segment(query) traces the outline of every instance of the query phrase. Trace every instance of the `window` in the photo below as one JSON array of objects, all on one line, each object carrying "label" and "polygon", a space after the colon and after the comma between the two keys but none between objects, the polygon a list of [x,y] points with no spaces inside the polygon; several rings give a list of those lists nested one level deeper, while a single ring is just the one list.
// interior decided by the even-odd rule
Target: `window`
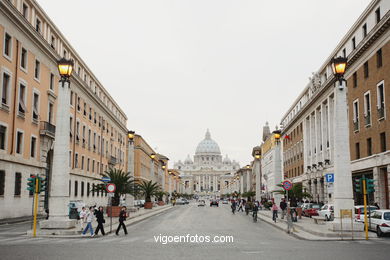
[{"label": "window", "polygon": [[18,154],[22,154],[23,146],[23,132],[17,131],[16,140],[16,153]]},{"label": "window", "polygon": [[0,170],[0,196],[4,196],[5,180],[5,172],[4,170]]},{"label": "window", "polygon": [[28,53],[26,49],[24,48],[22,48],[21,53],[20,61],[20,65],[22,69],[27,70],[28,58]]},{"label": "window", "polygon": [[67,51],[65,50],[63,50],[63,56],[65,59],[67,55]]},{"label": "window", "polygon": [[90,183],[87,183],[87,198],[90,194]]},{"label": "window", "polygon": [[92,184],[92,196],[96,195],[95,194],[95,184]]},{"label": "window", "polygon": [[55,51],[55,44],[56,40],[55,36],[52,35],[51,38],[51,46]]},{"label": "window", "polygon": [[367,60],[364,64],[364,78],[368,78],[369,76],[369,71],[368,62]]},{"label": "window", "polygon": [[84,156],[81,156],[81,168],[83,171],[84,167]]},{"label": "window", "polygon": [[7,131],[7,127],[2,125],[0,125],[0,150],[4,150],[6,149],[6,145]]},{"label": "window", "polygon": [[358,130],[359,124],[359,104],[358,100],[355,100],[353,104],[353,117],[354,129],[355,131]]},{"label": "window", "polygon": [[31,140],[30,155],[33,158],[35,158],[36,154],[36,139],[37,141],[36,137],[33,137],[32,135]]},{"label": "window", "polygon": [[345,47],[342,51],[343,57],[346,57],[346,50]]},{"label": "window", "polygon": [[382,49],[379,49],[376,53],[377,68],[378,68],[382,67],[383,63],[382,56]]},{"label": "window", "polygon": [[359,143],[355,143],[355,159],[360,159],[360,144]]},{"label": "window", "polygon": [[95,160],[92,160],[92,173],[96,172],[95,171]]},{"label": "window", "polygon": [[371,156],[372,154],[372,140],[371,138],[367,138],[367,156]]},{"label": "window", "polygon": [[378,118],[381,119],[385,117],[385,108],[384,91],[384,83],[382,82],[377,85],[377,104],[378,114]]},{"label": "window", "polygon": [[50,89],[50,90],[54,90],[54,74],[52,73],[50,73],[50,87],[49,85]]},{"label": "window", "polygon": [[356,40],[354,36],[352,39],[352,49],[355,50],[356,48]]},{"label": "window", "polygon": [[78,155],[76,152],[75,157],[75,168],[78,168]]},{"label": "window", "polygon": [[87,106],[85,101],[84,103],[84,112],[83,113],[85,117],[87,113],[86,109],[87,111]]},{"label": "window", "polygon": [[84,183],[82,180],[81,185],[81,195],[83,198],[84,194]]},{"label": "window", "polygon": [[90,169],[90,160],[88,157],[87,162],[87,171],[91,170]]},{"label": "window", "polygon": [[36,31],[40,33],[41,31],[41,22],[39,18],[36,18],[36,22],[35,27]]},{"label": "window", "polygon": [[365,124],[366,126],[371,124],[371,107],[370,96],[370,92],[368,92],[364,94],[364,110]]},{"label": "window", "polygon": [[80,111],[81,107],[80,105],[81,103],[80,97],[77,97],[77,110]]},{"label": "window", "polygon": [[74,196],[78,196],[78,181],[75,181],[74,184]]},{"label": "window", "polygon": [[33,114],[32,112],[33,116],[33,120],[38,121],[39,109],[39,95],[38,93],[34,93],[33,96]]},{"label": "window", "polygon": [[378,7],[375,12],[376,22],[377,23],[379,23],[381,19],[380,7]]},{"label": "window", "polygon": [[76,141],[79,141],[79,134],[80,122],[78,121],[76,121]]},{"label": "window", "polygon": [[363,37],[364,39],[367,35],[367,24],[365,23],[362,27],[362,31]]},{"label": "window", "polygon": [[73,106],[73,101],[74,95],[72,90],[70,93],[70,105]]},{"label": "window", "polygon": [[49,103],[48,110],[48,122],[51,123],[52,123],[52,120],[54,111],[53,104],[51,103]]},{"label": "window", "polygon": [[26,86],[22,83],[20,83],[19,90],[19,101],[18,112],[22,114],[23,116],[26,111],[25,101],[26,93]]},{"label": "window", "polygon": [[357,86],[357,72],[354,72],[353,75],[353,87],[356,88]]},{"label": "window", "polygon": [[11,81],[10,79],[10,75],[4,72],[3,74],[2,81],[2,92],[1,90],[2,97],[1,95],[2,104],[7,105],[9,105],[9,96],[8,98],[10,86]]},{"label": "window", "polygon": [[40,61],[36,60],[35,61],[35,66],[34,75],[35,79],[39,79],[40,75]]},{"label": "window", "polygon": [[23,2],[22,8],[22,12],[23,16],[27,19],[29,18],[29,7],[24,3]]},{"label": "window", "polygon": [[15,174],[15,180],[14,195],[16,196],[20,196],[21,194],[21,173],[17,172]]},{"label": "window", "polygon": [[386,150],[386,134],[387,133],[383,132],[381,133],[380,134],[380,148],[381,148],[380,152],[385,152]]},{"label": "window", "polygon": [[72,153],[73,152],[69,151],[69,167],[72,167]]},{"label": "window", "polygon": [[5,33],[4,44],[4,48],[3,46],[4,51],[4,55],[9,58],[11,58],[12,50],[12,39],[11,35],[10,35],[7,33]]}]

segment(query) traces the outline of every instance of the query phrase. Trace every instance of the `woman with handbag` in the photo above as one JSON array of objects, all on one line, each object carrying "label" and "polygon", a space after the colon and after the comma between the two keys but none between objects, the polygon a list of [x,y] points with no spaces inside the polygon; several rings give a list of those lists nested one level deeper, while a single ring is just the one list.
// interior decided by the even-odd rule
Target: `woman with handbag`
[{"label": "woman with handbag", "polygon": [[104,236],[105,234],[104,229],[104,225],[103,225],[105,222],[103,208],[101,205],[97,211],[96,211],[95,215],[98,223],[97,227],[95,231],[95,235],[97,235],[100,229],[102,235]]}]

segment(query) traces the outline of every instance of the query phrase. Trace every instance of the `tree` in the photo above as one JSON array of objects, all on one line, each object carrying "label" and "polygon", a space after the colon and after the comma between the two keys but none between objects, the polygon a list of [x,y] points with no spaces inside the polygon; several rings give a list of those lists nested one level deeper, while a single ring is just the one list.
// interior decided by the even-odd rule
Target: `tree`
[{"label": "tree", "polygon": [[138,188],[141,195],[144,196],[145,200],[145,202],[151,202],[151,197],[154,196],[158,196],[159,191],[161,191],[160,188],[159,184],[155,182],[142,180],[141,182],[138,182]]},{"label": "tree", "polygon": [[156,191],[156,195],[158,199],[158,201],[163,201],[163,199],[164,195],[168,195],[166,194],[168,193],[161,190],[160,189],[157,193]]},{"label": "tree", "polygon": [[[304,192],[302,188],[302,183],[294,183],[292,189],[288,191],[288,197],[290,201],[296,201],[301,200],[304,198],[310,198],[312,197],[310,193]],[[283,189],[276,191],[273,192],[276,193],[286,195],[286,191]],[[277,184],[278,187],[282,187],[282,184]]]},{"label": "tree", "polygon": [[[132,177],[130,172],[125,172],[120,169],[110,168],[109,170],[104,172],[101,176],[110,178],[111,180],[109,183],[115,184],[116,188],[114,196],[112,199],[112,206],[119,206],[120,200],[120,196],[127,194],[131,195],[136,196],[138,192],[137,185],[134,177]],[[95,186],[91,191],[95,192],[102,191],[100,192],[106,191],[106,183],[102,183]]]},{"label": "tree", "polygon": [[246,197],[248,200],[248,201],[252,200],[250,199],[256,195],[257,194],[253,191],[247,191],[249,192],[244,192],[242,195],[242,197]]}]

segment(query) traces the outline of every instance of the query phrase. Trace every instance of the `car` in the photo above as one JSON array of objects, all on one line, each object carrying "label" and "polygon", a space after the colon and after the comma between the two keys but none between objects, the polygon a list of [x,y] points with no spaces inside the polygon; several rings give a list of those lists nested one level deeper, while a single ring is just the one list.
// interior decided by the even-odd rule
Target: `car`
[{"label": "car", "polygon": [[134,200],[134,206],[137,207],[141,207],[139,208],[144,207],[145,200]]},{"label": "car", "polygon": [[185,204],[189,204],[189,201],[187,199],[183,199],[183,200]]},{"label": "car", "polygon": [[187,204],[185,199],[181,198],[180,198],[176,200],[176,204],[179,205],[183,205]]},{"label": "car", "polygon": [[314,216],[318,216],[318,211],[321,207],[321,205],[319,204],[311,203],[307,205],[303,211],[304,216],[310,217]]},{"label": "car", "polygon": [[222,204],[228,204],[228,199],[227,201],[226,199],[222,201]]},{"label": "car", "polygon": [[219,204],[218,200],[213,199],[213,200],[210,201],[210,207],[215,206],[217,206],[218,208]]},{"label": "car", "polygon": [[390,233],[390,211],[389,209],[381,210],[377,209],[372,212],[370,216],[369,229],[373,231],[376,231],[378,237],[382,237],[385,233]]},{"label": "car", "polygon": [[330,221],[334,219],[334,208],[333,204],[326,204],[319,210],[318,211],[318,216],[326,220],[326,221]]},{"label": "car", "polygon": [[198,207],[201,206],[205,206],[205,201],[203,200],[199,200],[198,203]]},{"label": "car", "polygon": [[[355,221],[360,222],[364,222],[364,205],[356,205],[358,206],[354,206],[355,214]],[[368,217],[369,213],[375,210],[378,210],[378,207],[373,205],[368,205],[367,207],[368,211],[367,215]]]}]

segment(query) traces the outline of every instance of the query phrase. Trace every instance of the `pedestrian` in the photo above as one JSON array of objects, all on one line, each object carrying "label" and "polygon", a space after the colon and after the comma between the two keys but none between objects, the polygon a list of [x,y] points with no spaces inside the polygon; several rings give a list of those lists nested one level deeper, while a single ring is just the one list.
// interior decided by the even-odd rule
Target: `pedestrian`
[{"label": "pedestrian", "polygon": [[104,226],[103,224],[105,223],[103,208],[101,205],[96,212],[95,213],[95,214],[97,221],[98,224],[96,229],[95,231],[95,235],[97,235],[100,229],[102,235],[104,236],[105,235]]},{"label": "pedestrian", "polygon": [[231,209],[232,209],[232,213],[235,214],[236,207],[237,205],[235,200],[232,200]]},{"label": "pedestrian", "polygon": [[238,212],[241,210],[243,213],[243,202],[244,201],[240,200],[239,205],[239,207],[237,211]]},{"label": "pedestrian", "polygon": [[282,214],[281,219],[284,219],[285,216],[287,211],[287,204],[285,199],[281,199],[283,200],[280,202],[280,209],[282,210]]},{"label": "pedestrian", "polygon": [[90,230],[91,237],[94,237],[95,233],[94,235],[92,224],[94,213],[94,207],[90,207],[88,212],[86,214],[84,218],[85,219],[87,224],[86,227],[83,232],[82,235],[85,235],[88,230]]},{"label": "pedestrian", "polygon": [[272,207],[272,218],[275,223],[276,223],[276,218],[278,218],[278,206],[274,203],[276,202],[273,202]]},{"label": "pedestrian", "polygon": [[126,227],[124,223],[126,221],[126,217],[128,216],[126,211],[126,207],[122,207],[122,208],[119,214],[119,223],[118,227],[116,231],[116,235],[119,235],[120,228],[123,227],[123,229],[126,236],[128,234],[127,231]]},{"label": "pedestrian", "polygon": [[250,202],[247,202],[245,205],[245,210],[247,216],[249,214],[250,206]]},{"label": "pedestrian", "polygon": [[81,229],[82,232],[85,228],[85,219],[87,212],[85,207],[82,207],[82,208],[79,214],[79,222]]}]

